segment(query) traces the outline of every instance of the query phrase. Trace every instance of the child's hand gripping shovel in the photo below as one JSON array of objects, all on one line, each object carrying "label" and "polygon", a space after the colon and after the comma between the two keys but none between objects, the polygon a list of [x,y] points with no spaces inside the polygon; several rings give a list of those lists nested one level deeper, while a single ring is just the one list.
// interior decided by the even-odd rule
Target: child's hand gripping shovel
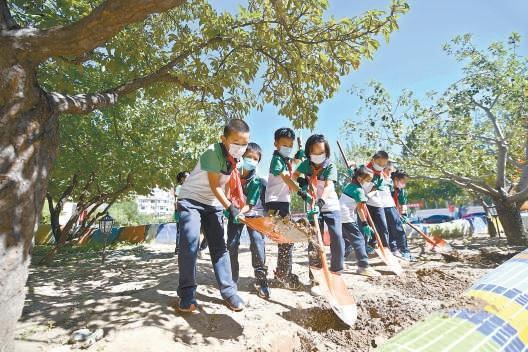
[{"label": "child's hand gripping shovel", "polygon": [[[368,210],[367,206],[362,206],[363,210],[367,218],[367,221],[372,229],[378,246],[375,250],[376,254],[378,255],[391,271],[393,271],[396,275],[400,275],[403,273],[403,269],[397,259],[394,257],[389,249],[384,247],[378,232]],[[349,168],[349,163],[338,140],[337,144],[346,167]]]},{"label": "child's hand gripping shovel", "polygon": [[425,240],[429,245],[430,249],[436,252],[443,253],[447,253],[452,251],[452,248],[448,242],[439,237],[435,236],[429,236],[427,235],[416,226],[415,225],[410,223],[411,222],[404,222],[408,225],[424,238]]},{"label": "child's hand gripping shovel", "polygon": [[317,246],[316,246],[321,264],[321,268],[313,267],[309,267],[312,273],[315,281],[319,283],[321,289],[321,293],[337,316],[345,323],[350,326],[353,326],[357,318],[357,308],[355,299],[350,293],[341,275],[337,273],[333,273],[329,270],[324,249],[324,245],[318,222],[318,209],[312,205],[309,212],[313,217],[313,230],[316,234]]}]

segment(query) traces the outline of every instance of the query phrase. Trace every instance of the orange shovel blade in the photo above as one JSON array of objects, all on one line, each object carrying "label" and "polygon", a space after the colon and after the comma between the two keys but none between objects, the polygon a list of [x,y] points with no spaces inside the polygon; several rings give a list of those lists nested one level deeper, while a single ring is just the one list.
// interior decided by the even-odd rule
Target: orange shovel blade
[{"label": "orange shovel blade", "polygon": [[408,225],[413,229],[420,234],[428,244],[428,248],[436,252],[442,252],[446,253],[451,251],[453,249],[452,248],[448,242],[439,237],[435,236],[429,236],[427,235],[417,227],[410,223]]},{"label": "orange shovel blade", "polygon": [[307,236],[297,231],[293,231],[289,224],[284,224],[269,216],[264,217],[244,218],[243,217],[239,218],[239,221],[245,224],[249,227],[265,235],[273,241],[280,244],[288,243],[303,242],[307,242]]},{"label": "orange shovel blade", "polygon": [[398,260],[387,247],[382,247],[382,246],[381,242],[375,250],[377,254],[392,272],[394,272],[397,276],[401,275],[404,271],[400,264]]},{"label": "orange shovel blade", "polygon": [[350,293],[341,275],[330,272],[327,276],[321,268],[309,267],[314,277],[314,280],[318,282],[323,295],[333,310],[340,319],[349,326],[353,326],[357,318],[357,307],[355,299]]}]

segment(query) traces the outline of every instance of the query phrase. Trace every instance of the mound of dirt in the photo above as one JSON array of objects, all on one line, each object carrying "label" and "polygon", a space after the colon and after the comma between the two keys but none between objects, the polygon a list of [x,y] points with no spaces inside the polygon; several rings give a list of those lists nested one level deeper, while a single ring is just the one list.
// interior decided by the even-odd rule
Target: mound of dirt
[{"label": "mound of dirt", "polygon": [[399,277],[393,276],[368,279],[372,285],[386,287],[386,294],[373,296],[367,295],[358,297],[358,320],[353,328],[346,327],[335,315],[323,301],[319,301],[320,305],[316,308],[304,310],[302,314],[297,320],[308,330],[298,333],[302,351],[324,351],[342,347],[355,351],[368,351],[375,348],[381,343],[405,328],[422,319],[434,311],[445,311],[456,306],[474,306],[473,300],[461,294],[471,285],[471,281],[466,277],[461,277],[436,268],[422,268],[413,272],[409,271]]},{"label": "mound of dirt", "polygon": [[396,289],[404,292],[406,297],[411,297],[419,299],[450,300],[459,297],[461,293],[471,285],[471,281],[466,277],[456,276],[443,270],[435,268],[423,268],[413,272],[409,270],[400,276],[394,276],[383,278],[373,278],[368,280],[373,284],[392,289]]}]

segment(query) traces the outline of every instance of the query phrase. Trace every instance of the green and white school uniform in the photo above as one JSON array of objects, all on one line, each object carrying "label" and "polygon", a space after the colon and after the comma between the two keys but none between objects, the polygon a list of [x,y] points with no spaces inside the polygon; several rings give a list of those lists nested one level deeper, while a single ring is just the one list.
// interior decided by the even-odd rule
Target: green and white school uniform
[{"label": "green and white school uniform", "polygon": [[[317,177],[317,185],[316,194],[317,200],[322,196],[326,181],[328,180],[332,181],[329,186],[330,187],[325,200],[324,198],[325,204],[322,209],[319,210],[322,212],[327,212],[340,211],[340,205],[338,196],[335,190],[335,182],[337,182],[337,169],[335,165],[330,161],[319,173]],[[313,171],[310,160],[305,160],[297,167],[296,172],[303,174],[307,177],[309,182],[313,174]]]},{"label": "green and white school uniform", "polygon": [[[176,186],[174,193],[175,194],[175,198],[178,200],[181,189],[181,185],[177,185],[179,186]],[[176,206],[175,205],[174,218],[175,222],[179,222],[179,212]]]},{"label": "green and white school uniform", "polygon": [[209,146],[205,152],[201,156],[195,167],[189,175],[180,190],[179,199],[190,199],[206,205],[215,206],[221,206],[221,204],[211,190],[208,177],[208,172],[219,173],[220,175],[219,184],[224,190],[233,169],[231,164],[227,159],[228,153],[225,147],[222,143],[216,143]]},{"label": "green and white school uniform", "polygon": [[284,202],[291,203],[291,194],[288,186],[281,177],[281,175],[291,176],[291,159],[285,158],[276,151],[275,150],[270,165],[268,180],[265,197],[266,203],[273,202]]},{"label": "green and white school uniform", "polygon": [[368,200],[362,187],[362,186],[354,182],[350,182],[352,183],[348,183],[343,187],[341,196],[339,200],[340,204],[341,214],[341,223],[356,223],[356,213],[357,205],[362,202],[366,202]]},{"label": "green and white school uniform", "polygon": [[393,191],[392,193],[393,186],[393,182],[391,178],[390,177],[380,176],[384,178],[385,187],[380,191],[380,195],[382,202],[384,208],[391,208],[396,206],[395,202],[393,198]]},{"label": "green and white school uniform", "polygon": [[[367,205],[374,207],[383,208],[390,207],[394,207],[395,205],[391,195],[389,184],[387,179],[381,175],[375,174],[371,182],[367,183],[363,185],[363,189],[368,197]],[[372,191],[375,186],[376,190]]]},{"label": "green and white school uniform", "polygon": [[[250,210],[244,214],[247,217],[257,217],[264,216],[264,208],[261,199],[261,193],[263,182],[264,181],[260,178],[253,172],[243,183],[243,192],[246,198],[246,204],[252,206]],[[243,182],[245,180],[242,178]]]}]

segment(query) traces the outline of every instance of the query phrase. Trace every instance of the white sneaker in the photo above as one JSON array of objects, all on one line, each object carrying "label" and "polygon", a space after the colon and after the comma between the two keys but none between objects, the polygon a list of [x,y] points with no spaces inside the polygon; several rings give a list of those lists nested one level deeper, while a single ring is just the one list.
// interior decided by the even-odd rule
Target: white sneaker
[{"label": "white sneaker", "polygon": [[358,267],[358,268],[356,271],[357,274],[369,277],[377,277],[381,276],[381,274],[375,270],[370,267]]},{"label": "white sneaker", "polygon": [[310,289],[310,294],[315,297],[319,297],[323,296],[323,294],[321,288],[319,284],[315,284],[317,285],[312,285],[312,287]]}]

